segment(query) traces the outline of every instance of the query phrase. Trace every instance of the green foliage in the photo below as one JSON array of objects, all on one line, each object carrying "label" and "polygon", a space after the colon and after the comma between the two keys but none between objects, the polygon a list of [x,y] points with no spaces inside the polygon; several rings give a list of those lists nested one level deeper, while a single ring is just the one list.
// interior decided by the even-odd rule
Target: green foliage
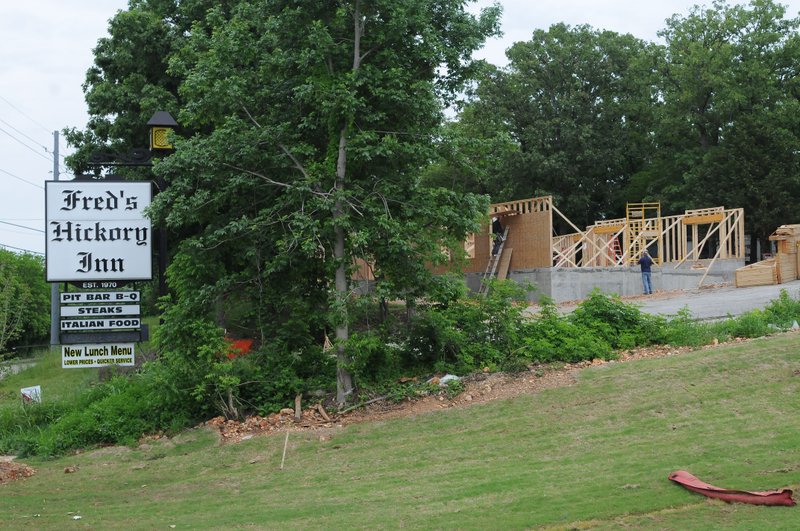
[{"label": "green foliage", "polygon": [[0,453],[11,455],[33,455],[37,453],[37,447],[35,441],[38,434],[49,426],[55,423],[72,409],[73,404],[65,400],[29,404],[18,402],[12,406],[7,406],[0,408]]},{"label": "green foliage", "polygon": [[457,373],[467,373],[484,367],[497,368],[503,364],[508,352],[514,351],[520,346],[525,327],[522,313],[527,305],[520,302],[525,298],[525,289],[510,281],[493,281],[487,296],[449,301],[447,305],[435,302],[422,310],[414,320],[408,343],[409,347],[408,353],[411,363],[432,364],[439,370],[451,370]]},{"label": "green foliage", "polygon": [[[499,7],[490,7],[473,16],[460,1],[400,0],[379,3],[347,2],[336,4],[304,0],[286,6],[279,2],[137,2],[111,20],[110,37],[100,41],[87,80],[87,100],[92,118],[86,132],[72,131],[67,137],[81,148],[70,163],[79,168],[95,145],[107,142],[119,148],[139,145],[134,140],[156,105],[175,113],[183,129],[173,154],[156,163],[153,171],[167,183],[150,208],[155,223],[168,229],[176,244],[168,275],[176,311],[164,319],[184,316],[228,330],[234,336],[258,339],[267,352],[302,358],[299,366],[313,366],[325,334],[332,333],[342,345],[348,337],[350,292],[347,270],[358,257],[370,262],[387,298],[411,299],[425,295],[433,280],[425,264],[444,261],[442,247],[452,247],[477,227],[487,208],[487,197],[421,186],[420,173],[433,154],[433,142],[446,108],[476,71],[470,54],[498,29]],[[243,381],[226,365],[193,361],[198,343],[177,330],[167,348],[184,390],[191,387],[200,402],[225,403],[230,411]],[[351,360],[340,354],[339,369],[344,372]]]},{"label": "green foliage", "polygon": [[394,380],[403,375],[404,364],[403,347],[391,341],[378,331],[368,331],[352,333],[347,345],[347,350],[352,361],[349,368],[359,384],[366,387]]},{"label": "green foliage", "polygon": [[44,262],[42,257],[30,254],[17,254],[0,248],[0,360],[7,349],[22,345],[36,344],[48,336],[50,321],[50,289],[45,279]]},{"label": "green foliage", "polygon": [[19,407],[3,409],[0,421],[4,428],[14,425],[0,441],[3,452],[14,452],[21,456],[36,455],[50,457],[61,455],[71,450],[105,444],[134,444],[143,434],[166,430],[175,430],[187,427],[190,420],[185,411],[166,409],[160,399],[162,395],[154,385],[154,380],[144,376],[116,377],[108,382],[91,388],[74,401],[51,402],[28,404]]},{"label": "green foliage", "polygon": [[462,380],[449,380],[444,386],[444,390],[445,394],[449,399],[453,399],[462,393],[466,390],[466,388]]},{"label": "green foliage", "polygon": [[[594,29],[587,25],[571,27],[559,22],[546,30],[536,29],[530,40],[514,43],[508,51],[509,65],[502,69],[487,69],[481,77],[476,96],[460,116],[461,126],[451,128],[463,149],[454,154],[445,153],[446,159],[455,170],[465,168],[464,174],[499,200],[537,195],[553,195],[560,210],[580,226],[625,212],[622,192],[631,176],[647,164],[654,150],[651,134],[657,110],[655,86],[661,58],[660,48],[628,35]],[[485,141],[473,148],[465,136]],[[483,144],[491,146],[492,152],[486,153]]]},{"label": "green foliage", "polygon": [[752,338],[765,336],[775,332],[774,328],[770,326],[765,312],[757,309],[732,319],[728,319],[723,322],[720,328],[731,337],[738,338]]},{"label": "green foliage", "polygon": [[782,328],[789,328],[796,322],[800,322],[800,298],[794,298],[790,297],[786,289],[781,289],[778,299],[771,301],[766,307],[764,311],[768,322]]},{"label": "green foliage", "polygon": [[688,346],[697,347],[711,343],[715,337],[719,340],[723,340],[724,338],[717,326],[712,325],[695,320],[688,308],[684,307],[678,312],[677,316],[665,322],[663,336],[664,334],[663,343],[679,346]]},{"label": "green foliage", "polygon": [[291,403],[297,393],[328,388],[333,378],[333,361],[322,352],[322,345],[291,340],[291,333],[285,336],[289,339],[262,344],[246,355],[228,359],[228,344],[225,340],[223,330],[209,321],[182,314],[182,305],[168,306],[164,323],[158,330],[156,339],[161,347],[160,365],[151,368],[159,384],[166,405],[189,410],[191,418],[204,418],[221,414],[229,418],[238,418],[249,412],[267,413],[275,411]]},{"label": "green foliage", "polygon": [[[791,118],[800,108],[797,78],[786,79],[785,72],[794,68],[800,44],[797,35],[800,19],[785,19],[786,8],[773,0],[763,0],[746,5],[715,2],[712,9],[696,6],[687,14],[677,14],[670,18],[661,34],[666,42],[666,65],[660,84],[664,102],[661,119],[655,130],[656,141],[665,148],[657,152],[649,175],[648,192],[650,196],[666,199],[675,210],[710,205],[735,205],[746,209],[746,229],[758,238],[765,238],[778,225],[794,222],[796,208],[791,199],[800,193],[797,150],[800,146],[800,126]],[[764,202],[760,198],[774,195],[775,189],[783,192],[770,201]]]},{"label": "green foliage", "polygon": [[578,325],[573,320],[559,316],[557,308],[551,299],[544,299],[541,303],[541,310],[537,318],[533,319],[529,335],[525,339],[524,356],[529,361],[544,363],[557,361],[574,362],[598,358],[607,360],[613,356],[613,349],[605,339],[599,336],[590,328]]},{"label": "green foliage", "polygon": [[650,344],[659,340],[659,321],[648,316],[633,305],[624,303],[616,294],[606,295],[595,289],[588,298],[581,302],[576,309],[570,316],[571,323],[589,330],[609,345],[613,349],[626,349],[636,346]]}]

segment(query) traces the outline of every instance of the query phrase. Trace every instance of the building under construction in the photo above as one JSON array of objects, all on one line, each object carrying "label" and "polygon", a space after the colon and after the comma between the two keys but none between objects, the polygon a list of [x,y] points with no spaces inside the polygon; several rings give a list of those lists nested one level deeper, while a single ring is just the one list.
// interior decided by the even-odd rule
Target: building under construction
[{"label": "building under construction", "polygon": [[[664,216],[658,203],[627,204],[626,218],[603,220],[581,230],[556,208],[551,197],[546,196],[491,205],[489,214],[500,221],[505,235],[496,247],[490,221],[479,233],[470,235],[465,243],[466,261],[451,264],[464,273],[471,289],[481,291],[486,279],[497,278],[532,283],[537,289],[529,295],[532,301],[544,294],[559,302],[584,298],[596,288],[603,292],[628,296],[642,293],[641,275],[637,263],[646,248],[655,262],[652,275],[655,290],[693,289],[703,286],[734,283],[736,269],[745,266],[744,209],[710,208],[686,211],[682,214]],[[566,234],[555,234],[555,224],[573,230]]]}]

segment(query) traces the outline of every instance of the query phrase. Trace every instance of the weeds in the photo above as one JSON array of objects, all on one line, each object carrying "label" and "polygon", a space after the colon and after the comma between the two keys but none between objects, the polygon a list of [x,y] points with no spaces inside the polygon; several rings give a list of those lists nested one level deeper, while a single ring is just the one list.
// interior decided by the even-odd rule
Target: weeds
[{"label": "weeds", "polygon": [[[510,282],[494,282],[487,298],[451,297],[460,289],[450,289],[442,300],[421,305],[412,321],[395,326],[373,327],[353,334],[346,346],[353,362],[349,367],[361,389],[398,401],[441,392],[452,398],[464,391],[463,381],[450,381],[443,387],[426,383],[419,375],[445,372],[462,375],[484,370],[523,371],[536,364],[613,358],[618,349],[654,344],[699,346],[736,337],[757,337],[790,327],[800,316],[800,302],[784,292],[764,309],[716,323],[697,322],[686,307],[671,319],[651,316],[613,296],[595,292],[568,317],[562,317],[552,301],[544,300],[539,314],[531,318],[523,316],[525,290]],[[235,401],[237,414],[253,412],[263,414],[281,407],[298,393],[331,385],[332,363],[319,347],[307,347],[304,352],[287,352],[279,345],[266,345],[253,354],[233,360],[220,360],[213,348],[200,352],[191,363],[183,358],[152,363],[144,372],[126,377],[117,376],[67,399],[27,405],[12,401],[0,409],[0,452],[53,457],[75,449],[102,444],[131,444],[145,433],[179,430],[212,411],[211,404],[221,396]],[[200,336],[212,334],[208,329],[190,330]]]}]

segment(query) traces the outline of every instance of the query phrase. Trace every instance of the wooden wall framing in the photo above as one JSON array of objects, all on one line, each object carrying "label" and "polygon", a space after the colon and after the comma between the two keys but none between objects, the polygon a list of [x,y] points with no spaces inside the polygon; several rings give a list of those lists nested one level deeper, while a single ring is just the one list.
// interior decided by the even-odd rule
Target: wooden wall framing
[{"label": "wooden wall framing", "polygon": [[[510,232],[504,248],[514,250],[509,267],[512,272],[541,268],[572,268],[625,266],[636,262],[646,247],[659,263],[673,263],[696,262],[704,256],[712,261],[708,268],[718,259],[744,259],[744,209],[728,209],[717,207],[686,211],[681,215],[661,216],[659,203],[638,203],[629,205],[626,218],[601,220],[583,230],[569,220],[554,204],[551,195],[490,205],[489,217],[498,216]],[[483,272],[489,262],[492,245],[491,227],[488,221],[478,234],[469,239],[467,246],[471,252],[462,270],[466,273]],[[558,217],[575,232],[561,235],[553,234],[554,216]],[[717,249],[711,249],[712,241]]]}]

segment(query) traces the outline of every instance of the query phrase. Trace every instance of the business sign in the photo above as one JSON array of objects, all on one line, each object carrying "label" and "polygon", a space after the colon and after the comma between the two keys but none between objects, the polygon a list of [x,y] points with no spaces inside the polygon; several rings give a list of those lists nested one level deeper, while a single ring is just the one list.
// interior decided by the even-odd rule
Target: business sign
[{"label": "business sign", "polygon": [[61,306],[61,317],[102,317],[140,315],[140,305],[96,305],[92,306]]},{"label": "business sign", "polygon": [[85,344],[61,345],[62,359],[62,368],[82,368],[101,367],[107,365],[134,366],[135,347],[134,343],[108,343],[106,344]]},{"label": "business sign", "polygon": [[152,230],[150,221],[144,215],[143,210],[151,204],[152,187],[150,182],[100,181],[46,181],[46,275],[49,282],[101,281],[106,280],[150,280],[152,276]]},{"label": "business sign", "polygon": [[118,303],[135,302],[140,300],[140,291],[122,291],[118,292],[65,292],[60,294],[60,303],[93,303],[114,302]]},{"label": "business sign", "polygon": [[138,316],[136,317],[104,318],[96,319],[61,319],[60,326],[61,331],[108,330],[137,329],[141,329],[141,320]]}]

